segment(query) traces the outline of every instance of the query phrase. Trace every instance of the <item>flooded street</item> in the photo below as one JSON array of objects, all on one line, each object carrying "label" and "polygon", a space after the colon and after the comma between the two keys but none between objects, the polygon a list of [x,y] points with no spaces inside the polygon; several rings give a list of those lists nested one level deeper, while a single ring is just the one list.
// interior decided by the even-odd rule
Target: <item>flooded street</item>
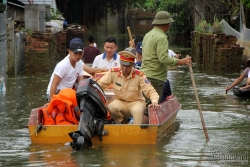
[{"label": "flooded street", "polygon": [[204,166],[209,167],[226,166],[250,166],[249,158],[250,154],[250,98],[241,98],[234,96],[232,90],[226,95],[225,90],[226,84],[231,84],[233,80],[237,78],[239,74],[221,75],[208,74],[194,67],[194,75],[198,94],[202,109],[204,119],[210,140],[206,142],[196,101],[194,94],[188,67],[182,67],[177,70],[169,71],[168,75],[171,85],[173,93],[177,96],[182,108],[177,115],[176,121],[172,127],[170,132],[160,141],[155,145],[107,145],[101,146],[95,145],[91,148],[86,148],[78,152],[74,152],[69,145],[53,144],[32,144],[29,137],[29,133],[27,127],[29,116],[32,108],[41,107],[45,102],[45,94],[50,75],[39,75],[31,76],[19,75],[14,78],[9,77],[6,82],[6,95],[0,94],[0,166],[38,166],[107,167],[117,166],[122,167],[180,167]]}]

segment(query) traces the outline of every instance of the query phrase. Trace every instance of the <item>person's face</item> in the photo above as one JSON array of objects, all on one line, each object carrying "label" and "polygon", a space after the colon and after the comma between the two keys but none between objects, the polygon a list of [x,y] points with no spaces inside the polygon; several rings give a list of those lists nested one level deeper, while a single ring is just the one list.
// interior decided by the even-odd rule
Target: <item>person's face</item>
[{"label": "person's face", "polygon": [[104,45],[104,49],[106,53],[107,56],[113,56],[117,48],[117,45],[115,43],[111,43],[105,42]]},{"label": "person's face", "polygon": [[139,62],[143,61],[142,60],[142,55],[136,52],[136,58],[137,56],[136,60]]},{"label": "person's face", "polygon": [[69,52],[70,56],[70,59],[75,62],[77,62],[81,60],[83,56],[84,52],[77,52],[75,53],[70,50]]},{"label": "person's face", "polygon": [[170,27],[170,24],[166,24],[165,27],[166,25],[166,31],[165,32],[169,31]]},{"label": "person's face", "polygon": [[133,67],[134,63],[133,64],[132,62],[130,66],[127,66],[120,64],[121,69],[124,76],[128,76],[130,73]]}]

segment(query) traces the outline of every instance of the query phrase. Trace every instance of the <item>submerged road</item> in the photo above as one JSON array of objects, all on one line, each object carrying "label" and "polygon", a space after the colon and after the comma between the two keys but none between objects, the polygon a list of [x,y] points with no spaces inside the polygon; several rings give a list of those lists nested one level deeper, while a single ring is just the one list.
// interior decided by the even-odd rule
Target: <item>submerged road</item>
[{"label": "submerged road", "polygon": [[33,75],[31,76],[19,75],[14,78],[9,77],[6,82],[6,95],[0,94],[0,166],[69,166],[76,167],[80,166],[95,167],[111,167],[115,166],[124,167],[139,167],[188,166],[205,166],[209,167],[214,166],[249,166],[250,144],[250,99],[246,98],[239,98],[235,96],[230,91],[226,96],[225,91],[226,85],[231,83],[233,79],[237,78],[239,74],[223,75],[216,75],[208,74],[196,68],[193,67],[197,90],[201,105],[204,119],[210,140],[207,143],[203,130],[194,94],[188,67],[183,67],[177,70],[169,71],[168,76],[173,91],[182,105],[182,109],[178,113],[176,121],[172,127],[170,132],[160,141],[155,145],[115,145],[95,146],[76,152],[72,151],[71,147],[67,145],[32,144],[29,137],[29,133],[26,127],[31,109],[37,107],[42,106],[45,102],[45,94],[50,75]]}]

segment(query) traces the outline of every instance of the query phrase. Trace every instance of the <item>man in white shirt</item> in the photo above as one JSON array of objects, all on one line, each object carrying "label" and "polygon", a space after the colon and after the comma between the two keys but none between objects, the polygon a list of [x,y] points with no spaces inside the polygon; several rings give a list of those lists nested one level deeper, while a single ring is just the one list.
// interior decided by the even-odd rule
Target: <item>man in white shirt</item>
[{"label": "man in white shirt", "polygon": [[174,57],[179,59],[181,56],[181,54],[176,54],[176,53],[169,49],[168,50],[168,56],[173,58]]},{"label": "man in white shirt", "polygon": [[73,88],[74,84],[77,81],[79,84],[79,81],[83,79],[83,63],[81,60],[83,56],[83,50],[84,44],[81,39],[77,38],[75,38],[70,41],[69,51],[69,55],[67,56],[57,64],[53,72],[49,82],[46,94],[47,101],[49,102],[52,97],[56,92],[57,90],[61,90],[67,88]]},{"label": "man in white shirt", "polygon": [[117,42],[115,38],[113,37],[107,37],[105,40],[104,44],[104,48],[105,52],[104,53],[97,56],[96,56],[92,65],[93,68],[101,68],[105,67],[109,70],[110,68],[119,67],[120,67],[120,63],[119,60],[120,56],[116,53],[117,47]]}]

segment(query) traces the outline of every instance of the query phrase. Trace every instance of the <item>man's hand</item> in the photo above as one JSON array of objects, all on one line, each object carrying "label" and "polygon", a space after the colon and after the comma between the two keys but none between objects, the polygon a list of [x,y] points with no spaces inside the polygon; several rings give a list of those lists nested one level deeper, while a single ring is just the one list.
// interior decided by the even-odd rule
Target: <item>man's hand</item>
[{"label": "man's hand", "polygon": [[157,104],[159,103],[154,102],[150,104],[149,103],[148,108],[152,108],[151,107],[154,109],[156,109],[156,110],[161,108],[161,105]]},{"label": "man's hand", "polygon": [[178,59],[180,59],[181,55],[182,54],[176,54],[174,57]]},{"label": "man's hand", "polygon": [[226,90],[226,95],[230,89],[229,87],[226,87],[225,92]]},{"label": "man's hand", "polygon": [[185,57],[187,58],[178,59],[177,65],[188,65],[188,66],[192,65],[191,57]]},{"label": "man's hand", "polygon": [[99,69],[103,70],[101,71],[104,72],[110,71],[105,67]]}]

